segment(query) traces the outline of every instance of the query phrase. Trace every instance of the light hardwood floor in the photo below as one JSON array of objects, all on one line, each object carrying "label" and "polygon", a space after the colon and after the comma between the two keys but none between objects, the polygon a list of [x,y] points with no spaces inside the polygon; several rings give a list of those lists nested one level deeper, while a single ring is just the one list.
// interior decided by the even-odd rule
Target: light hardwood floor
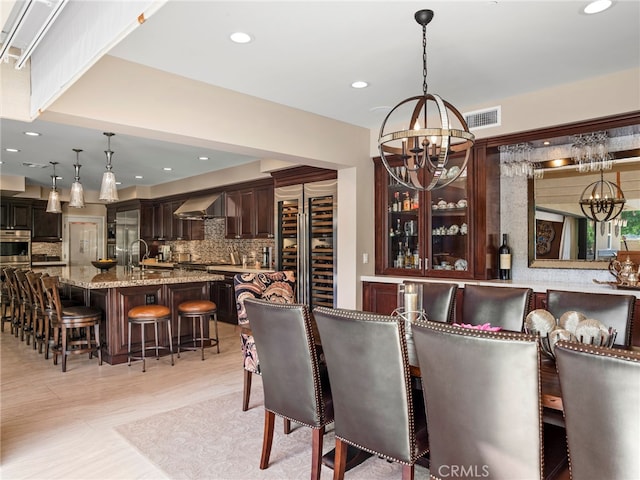
[{"label": "light hardwood floor", "polygon": [[[240,340],[234,326],[220,322],[220,355],[211,348],[205,350],[205,361],[201,361],[200,352],[194,351],[183,352],[172,368],[168,357],[147,360],[147,372],[141,373],[141,363],[98,366],[96,358],[89,360],[87,355],[69,356],[66,373],[61,372],[60,363],[56,366],[11,334],[7,325],[0,337],[1,462],[0,476],[3,480],[16,479],[159,479],[168,477],[139,453],[113,429],[118,425],[197,402],[242,390]],[[253,389],[261,389],[260,378],[255,379]]]}]

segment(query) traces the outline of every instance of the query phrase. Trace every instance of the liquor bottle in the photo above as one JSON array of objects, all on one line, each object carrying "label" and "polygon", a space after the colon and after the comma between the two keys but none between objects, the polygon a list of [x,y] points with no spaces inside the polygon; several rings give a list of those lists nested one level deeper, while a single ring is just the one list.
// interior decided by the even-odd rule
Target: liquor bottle
[{"label": "liquor bottle", "polygon": [[411,202],[410,197],[408,192],[405,192],[405,197],[403,201],[403,205],[402,210],[405,211],[410,211],[411,209]]},{"label": "liquor bottle", "polygon": [[502,244],[499,248],[499,278],[502,280],[511,280],[511,249],[508,244],[508,238],[507,234],[503,234],[503,240]]},{"label": "liquor bottle", "polygon": [[394,200],[392,204],[392,211],[394,212],[398,212],[399,210],[400,203],[399,200],[399,192],[395,192],[394,195]]}]

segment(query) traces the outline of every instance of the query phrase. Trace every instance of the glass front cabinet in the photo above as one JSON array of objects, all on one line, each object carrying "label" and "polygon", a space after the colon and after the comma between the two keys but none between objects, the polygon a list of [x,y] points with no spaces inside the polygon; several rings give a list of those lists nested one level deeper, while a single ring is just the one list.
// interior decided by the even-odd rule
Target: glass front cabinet
[{"label": "glass front cabinet", "polygon": [[[487,279],[497,277],[497,259],[496,254],[499,243],[500,194],[499,189],[499,157],[487,158],[485,147],[477,142],[465,170],[460,177],[444,187],[429,191],[419,191],[410,189],[396,181],[386,170],[380,158],[374,158],[376,194],[376,275],[419,276]],[[449,171],[462,168],[463,155],[450,156],[447,167]],[[401,178],[407,174],[399,158],[390,165]]]}]

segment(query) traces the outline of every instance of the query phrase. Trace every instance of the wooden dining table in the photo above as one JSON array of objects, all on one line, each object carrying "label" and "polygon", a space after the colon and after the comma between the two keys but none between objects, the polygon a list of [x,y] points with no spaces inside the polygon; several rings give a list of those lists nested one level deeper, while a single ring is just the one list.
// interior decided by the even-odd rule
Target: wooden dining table
[{"label": "wooden dining table", "polygon": [[[554,361],[548,357],[542,355],[540,361],[540,374],[541,402],[543,407],[555,410],[562,411],[563,407],[559,379]],[[416,365],[410,365],[410,372],[413,377],[421,378],[421,374],[420,367]]]}]

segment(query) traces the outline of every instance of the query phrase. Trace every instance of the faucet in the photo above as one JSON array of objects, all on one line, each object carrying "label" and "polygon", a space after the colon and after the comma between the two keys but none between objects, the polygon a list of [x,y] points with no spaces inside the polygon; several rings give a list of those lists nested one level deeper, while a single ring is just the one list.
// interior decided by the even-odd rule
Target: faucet
[{"label": "faucet", "polygon": [[133,246],[141,242],[145,247],[145,253],[140,262],[142,271],[145,267],[144,260],[149,258],[149,249],[148,245],[144,239],[138,238],[132,242],[129,246],[129,268],[133,271]]}]

